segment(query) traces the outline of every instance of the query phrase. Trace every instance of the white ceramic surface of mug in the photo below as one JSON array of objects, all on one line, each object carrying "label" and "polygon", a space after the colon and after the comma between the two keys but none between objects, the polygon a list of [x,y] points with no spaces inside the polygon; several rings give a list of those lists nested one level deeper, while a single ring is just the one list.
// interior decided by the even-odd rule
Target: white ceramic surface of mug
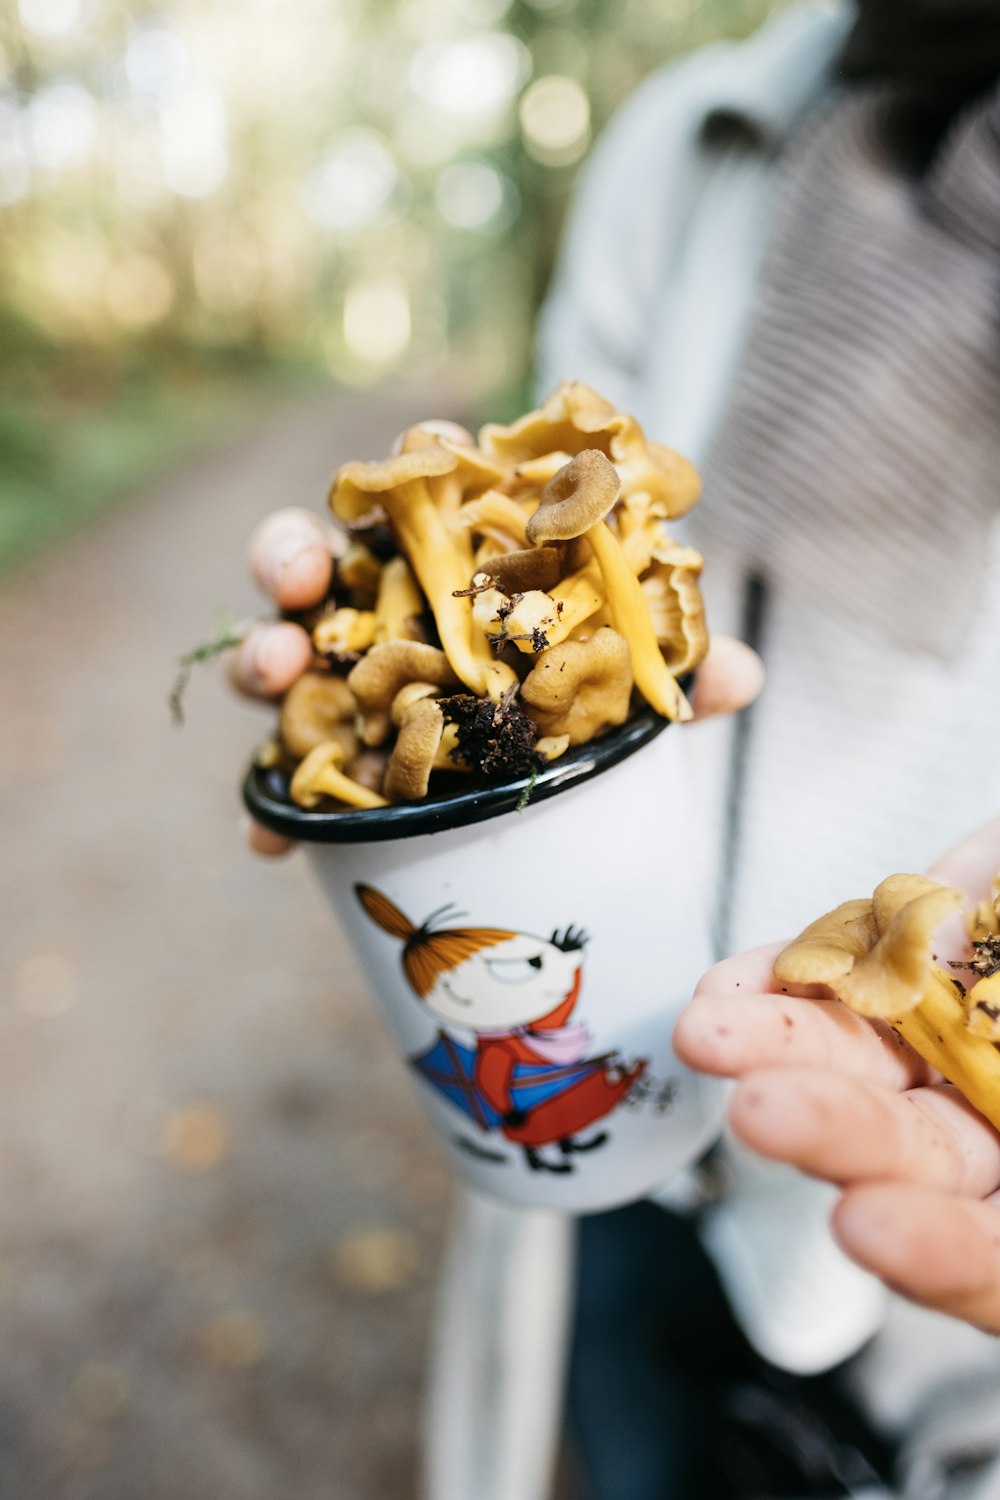
[{"label": "white ceramic surface of mug", "polygon": [[698,1158],[719,1131],[723,1110],[723,1087],[682,1067],[670,1045],[674,1021],[711,959],[706,894],[689,802],[686,736],[672,730],[577,786],[569,785],[549,800],[466,826],[379,842],[310,845],[313,867],[371,984],[391,1034],[456,1167],[476,1188],[516,1203],[578,1212],[595,1211],[646,1196]]}]

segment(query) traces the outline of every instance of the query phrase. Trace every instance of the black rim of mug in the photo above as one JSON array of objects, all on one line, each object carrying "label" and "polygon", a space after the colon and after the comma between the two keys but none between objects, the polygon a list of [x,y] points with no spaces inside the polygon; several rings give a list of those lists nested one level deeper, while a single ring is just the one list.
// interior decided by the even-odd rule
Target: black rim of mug
[{"label": "black rim of mug", "polygon": [[[254,819],[272,831],[298,841],[315,843],[356,844],[401,839],[473,825],[508,813],[530,808],[615,766],[658,737],[670,722],[648,709],[632,716],[625,725],[569,752],[542,768],[534,778],[455,789],[417,803],[396,804],[386,808],[341,810],[301,808],[289,799],[287,775],[252,764],[246,774],[242,789],[245,805]],[[683,679],[680,686],[687,687],[690,679]]]}]

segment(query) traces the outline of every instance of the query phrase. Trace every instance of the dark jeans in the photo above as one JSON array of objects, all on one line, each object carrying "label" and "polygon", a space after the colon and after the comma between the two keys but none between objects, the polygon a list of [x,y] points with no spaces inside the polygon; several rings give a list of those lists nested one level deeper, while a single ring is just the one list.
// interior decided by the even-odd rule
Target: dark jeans
[{"label": "dark jeans", "polygon": [[585,1500],[748,1500],[752,1497],[838,1497],[889,1474],[892,1455],[847,1398],[837,1372],[801,1379],[775,1369],[752,1352],[729,1311],[713,1267],[699,1244],[692,1221],[645,1203],[581,1220],[578,1300],[569,1385],[569,1437],[585,1476]]}]

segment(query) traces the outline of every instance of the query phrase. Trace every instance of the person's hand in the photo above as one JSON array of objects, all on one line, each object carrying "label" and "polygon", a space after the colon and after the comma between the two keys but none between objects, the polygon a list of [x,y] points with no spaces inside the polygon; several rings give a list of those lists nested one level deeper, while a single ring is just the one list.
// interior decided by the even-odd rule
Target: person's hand
[{"label": "person's hand", "polygon": [[[823,990],[789,994],[772,978],[772,964],[782,944],[731,957],[707,973],[675,1030],[674,1045],[683,1062],[701,1071],[738,1080],[729,1108],[733,1133],[751,1149],[843,1188],[833,1216],[833,1232],[846,1253],[902,1295],[1000,1334],[1000,1135],[949,1085],[941,1081],[886,1023],[864,1021]],[[984,897],[1000,864],[1000,823],[998,819],[958,846],[929,873],[940,882],[959,886],[973,899]],[[963,954],[960,922],[939,933],[939,960]]]},{"label": "person's hand", "polygon": [[[306,610],[321,602],[329,588],[334,556],[344,549],[344,533],[305,509],[283,509],[268,516],[253,532],[249,545],[251,568],[259,587],[283,610]],[[279,699],[311,664],[312,648],[307,631],[292,621],[256,624],[229,659],[230,680],[242,692],[256,698]],[[745,644],[729,637],[716,637],[698,670],[691,702],[694,723],[739,710],[757,698],[763,682],[763,668],[759,656]],[[282,855],[294,847],[292,842],[251,821],[248,836],[251,847],[262,855]]]}]

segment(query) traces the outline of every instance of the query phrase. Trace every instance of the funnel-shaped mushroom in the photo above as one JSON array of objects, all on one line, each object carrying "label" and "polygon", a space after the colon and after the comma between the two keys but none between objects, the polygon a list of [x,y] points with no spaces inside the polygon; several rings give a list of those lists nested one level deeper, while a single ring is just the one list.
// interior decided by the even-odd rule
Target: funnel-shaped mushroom
[{"label": "funnel-shaped mushroom", "polygon": [[590,388],[576,381],[561,384],[539,410],[529,413],[508,427],[489,424],[480,431],[480,446],[487,455],[518,466],[518,478],[542,472],[550,454],[573,456],[587,449],[599,450],[614,463],[626,493],[645,492],[663,505],[666,517],[682,516],[695,503],[700,492],[700,479],[691,465],[670,450],[648,442],[637,420],[620,412]]},{"label": "funnel-shaped mushroom", "polygon": [[468,533],[459,518],[463,502],[491,490],[505,478],[505,468],[494,459],[488,457],[477,448],[471,434],[453,423],[433,422],[416,426],[403,433],[398,441],[398,450],[394,455],[437,451],[447,453],[455,459],[455,468],[434,486],[435,502],[463,562],[467,564],[471,558]]},{"label": "funnel-shaped mushroom", "polygon": [[703,565],[702,556],[692,548],[684,547],[668,538],[662,538],[656,548],[651,566],[640,580],[640,586],[648,608],[659,647],[669,670],[678,677],[694,669],[705,656],[709,643],[703,600],[698,582]]},{"label": "funnel-shaped mushroom", "polygon": [[987,1011],[975,1021],[966,1011],[959,984],[935,964],[931,945],[936,927],[962,904],[962,893],[919,876],[892,876],[878,887],[872,901],[850,901],[813,923],[778,957],[773,973],[785,984],[827,984],[849,1007],[866,1016],[886,1019],[911,1047],[954,1084],[980,1112],[1000,1128],[1000,1051],[979,1028],[992,1020]]},{"label": "funnel-shaped mushroom", "polygon": [[589,545],[599,566],[615,629],[628,641],[636,685],[650,706],[669,719],[686,720],[692,712],[661,654],[648,608],[639,583],[616,537],[602,518],[613,508],[618,492],[618,479],[612,464],[594,449],[582,452],[553,478],[541,494],[539,507],[528,524],[528,540],[534,545],[581,536]]},{"label": "funnel-shaped mushroom", "polygon": [[962,904],[961,892],[920,877],[892,877],[879,886],[872,901],[851,901],[813,923],[780,955],[774,966],[775,975],[785,983],[830,985],[850,1008],[867,1017],[895,1019],[919,1005],[935,966],[932,948],[933,934],[942,921]]},{"label": "funnel-shaped mushroom", "polygon": [[342,746],[333,740],[319,745],[308,754],[293,774],[290,789],[291,798],[303,808],[314,808],[325,796],[356,808],[371,809],[389,805],[384,797],[348,777],[341,768],[347,758]]},{"label": "funnel-shaped mushroom", "polygon": [[871,951],[858,959],[850,972],[839,983],[838,992],[845,1003],[860,1014],[873,1017],[898,1018],[919,1005],[926,991],[934,968],[933,935],[939,924],[962,904],[961,892],[938,886],[913,897],[899,907],[884,926],[880,923],[878,904],[874,905],[875,922],[880,934]]},{"label": "funnel-shaped mushroom", "polygon": [[493,659],[489,644],[473,627],[469,599],[463,596],[471,565],[471,549],[467,556],[460,555],[437,503],[437,496],[453,487],[460,460],[440,446],[377,463],[354,463],[344,466],[335,477],[330,503],[335,515],[349,523],[369,516],[375,504],[385,511],[433,612],[443,647],[458,677],[477,693],[501,694],[516,678],[509,667]]}]

